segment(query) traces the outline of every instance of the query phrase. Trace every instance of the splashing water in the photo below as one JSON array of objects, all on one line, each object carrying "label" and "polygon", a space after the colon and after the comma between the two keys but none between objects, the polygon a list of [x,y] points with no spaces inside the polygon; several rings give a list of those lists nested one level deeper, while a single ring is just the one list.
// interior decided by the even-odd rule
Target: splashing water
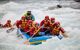
[{"label": "splashing water", "polygon": [[[11,19],[12,23],[13,23],[17,20],[19,20],[21,16],[22,16],[25,11],[30,10],[31,10],[34,15],[36,19],[36,21],[40,22],[42,19],[43,21],[43,19],[45,15],[49,15],[51,17],[55,17],[56,19],[56,21],[60,21],[62,26],[63,28],[64,26],[64,29],[69,33],[66,33],[70,36],[68,38],[64,38],[61,40],[60,41],[57,37],[53,37],[53,38],[48,40],[45,42],[43,42],[43,44],[36,46],[29,46],[21,44],[17,42],[18,40],[18,38],[16,36],[16,30],[15,30],[12,32],[8,34],[7,32],[6,34],[6,30],[8,29],[0,29],[0,50],[42,50],[40,49],[45,50],[80,50],[80,36],[79,38],[80,32],[80,22],[79,24],[80,18],[80,10],[69,8],[63,8],[52,10],[48,10],[44,11],[42,10],[46,9],[46,6],[47,8],[50,4],[48,6],[47,2],[45,5],[43,2],[43,5],[39,3],[34,3],[36,4],[31,3],[33,4],[29,3],[31,4],[27,3],[29,4],[24,4],[12,2],[7,3],[2,5],[0,5],[0,13],[3,13],[4,15],[2,19],[0,20],[3,24],[7,21],[5,20]],[[47,7],[46,5],[47,3]],[[38,6],[39,4],[39,8]]]}]

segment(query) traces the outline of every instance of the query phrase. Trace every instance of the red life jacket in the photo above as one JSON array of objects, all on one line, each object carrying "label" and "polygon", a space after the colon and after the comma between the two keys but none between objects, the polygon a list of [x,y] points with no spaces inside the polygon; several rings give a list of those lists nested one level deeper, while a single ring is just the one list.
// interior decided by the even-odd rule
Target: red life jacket
[{"label": "red life jacket", "polygon": [[55,23],[51,23],[50,21],[50,26],[52,29]]},{"label": "red life jacket", "polygon": [[21,27],[24,29],[25,28],[27,24],[27,20],[21,20]]},{"label": "red life jacket", "polygon": [[36,32],[38,31],[39,27],[33,27],[30,29],[30,33],[31,37],[35,32],[36,34],[37,36],[38,34]]},{"label": "red life jacket", "polygon": [[52,31],[52,34],[57,35],[55,34],[59,34],[60,30],[61,27],[54,27]]},{"label": "red life jacket", "polygon": [[49,20],[45,21],[47,20],[44,20],[44,27],[49,27],[50,23],[50,21]]},{"label": "red life jacket", "polygon": [[33,25],[34,24],[30,25],[27,24],[25,28],[24,29],[25,32],[31,31],[29,30],[32,29]]}]

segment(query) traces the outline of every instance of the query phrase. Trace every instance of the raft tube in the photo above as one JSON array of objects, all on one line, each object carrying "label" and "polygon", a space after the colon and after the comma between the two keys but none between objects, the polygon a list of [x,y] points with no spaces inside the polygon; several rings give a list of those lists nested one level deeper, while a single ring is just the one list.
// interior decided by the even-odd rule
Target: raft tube
[{"label": "raft tube", "polygon": [[24,38],[22,39],[27,39],[32,38],[28,41],[32,44],[39,44],[37,43],[41,44],[44,40],[45,41],[48,39],[52,38],[52,36],[49,36],[45,35],[36,37],[31,38],[29,35],[24,32],[21,32],[20,29],[18,29],[18,33],[22,35],[21,36]]}]

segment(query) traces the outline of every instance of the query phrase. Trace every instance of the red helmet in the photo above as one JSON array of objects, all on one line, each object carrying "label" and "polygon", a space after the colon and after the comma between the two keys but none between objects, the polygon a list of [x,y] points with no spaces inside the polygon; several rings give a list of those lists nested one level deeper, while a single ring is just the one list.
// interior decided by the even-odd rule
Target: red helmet
[{"label": "red helmet", "polygon": [[32,20],[29,20],[28,23],[29,24],[33,22]]},{"label": "red helmet", "polygon": [[55,20],[55,18],[51,18],[51,20]]},{"label": "red helmet", "polygon": [[11,20],[7,20],[7,22],[11,22]]},{"label": "red helmet", "polygon": [[22,15],[21,19],[25,19],[27,17],[23,16]]},{"label": "red helmet", "polygon": [[45,16],[45,19],[49,19],[49,16]]},{"label": "red helmet", "polygon": [[59,25],[60,25],[60,22],[57,22],[54,24]]}]

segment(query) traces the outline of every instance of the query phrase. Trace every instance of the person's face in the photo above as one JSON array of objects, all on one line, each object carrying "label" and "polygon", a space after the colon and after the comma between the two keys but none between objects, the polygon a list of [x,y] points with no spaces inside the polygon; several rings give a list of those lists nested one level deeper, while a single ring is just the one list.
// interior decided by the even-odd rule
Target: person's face
[{"label": "person's face", "polygon": [[61,24],[57,24],[57,27],[61,26],[59,25]]},{"label": "person's face", "polygon": [[52,23],[56,22],[54,21],[56,20],[51,20]]},{"label": "person's face", "polygon": [[46,21],[50,19],[49,18],[45,18]]},{"label": "person's face", "polygon": [[22,18],[22,20],[25,20],[25,18]]},{"label": "person's face", "polygon": [[11,23],[11,21],[7,21],[7,23]]}]

